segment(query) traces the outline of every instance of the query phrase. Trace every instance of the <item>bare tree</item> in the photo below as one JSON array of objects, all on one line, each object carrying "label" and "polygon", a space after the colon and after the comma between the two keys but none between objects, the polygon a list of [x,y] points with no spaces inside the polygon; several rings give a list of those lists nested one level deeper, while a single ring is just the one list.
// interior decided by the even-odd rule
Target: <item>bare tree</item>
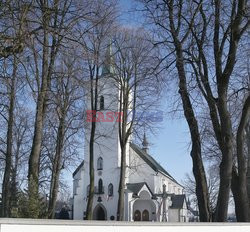
[{"label": "bare tree", "polygon": [[[15,119],[13,131],[13,152],[12,163],[11,174],[10,209],[10,217],[17,217],[20,213],[20,207],[19,203],[20,197],[20,193],[24,188],[26,183],[27,169],[28,169],[27,165],[29,153],[31,146],[30,140],[32,137],[32,132],[30,128],[32,124],[32,118],[29,111],[25,107],[17,105],[21,103],[17,102],[15,113]],[[16,98],[20,98],[20,92]]]},{"label": "bare tree", "polygon": [[[117,5],[116,1],[109,1],[105,0],[103,1],[93,1],[88,5],[88,9],[91,11],[87,20],[87,24],[89,29],[87,34],[84,34],[82,30],[84,28],[81,22],[79,23],[79,27],[76,31],[77,36],[79,36],[78,43],[81,45],[83,54],[82,53],[84,69],[86,73],[83,78],[84,79],[83,83],[88,83],[85,87],[86,95],[90,96],[90,109],[92,112],[96,112],[99,110],[98,105],[100,90],[99,81],[101,73],[101,68],[103,64],[104,53],[105,53],[107,46],[107,41],[111,38],[111,34],[113,30],[115,24]],[[89,145],[89,171],[90,183],[86,213],[86,220],[92,220],[93,212],[92,208],[93,204],[94,196],[94,145],[96,142],[96,120],[92,120],[89,130],[90,130]]]},{"label": "bare tree", "polygon": [[250,116],[250,94],[246,99],[244,103],[240,120],[236,136],[236,149],[238,169],[237,171],[235,166],[233,167],[232,176],[232,191],[234,196],[235,204],[235,209],[237,217],[237,221],[249,221],[250,219],[250,211],[249,213],[250,208],[248,195],[247,176],[247,159],[244,153],[245,130]]},{"label": "bare tree", "polygon": [[[222,157],[220,167],[220,186],[218,198],[217,207],[215,218],[216,221],[224,221],[227,217],[227,212],[232,173],[233,157],[233,134],[232,121],[228,105],[228,99],[229,85],[236,62],[236,56],[239,42],[247,27],[248,23],[244,18],[244,13],[246,6],[246,1],[239,1],[232,3],[223,3],[220,1],[215,1],[211,10],[209,11],[210,5],[207,1],[196,3],[199,8],[199,13],[194,24],[190,22],[189,26],[191,30],[193,38],[193,42],[187,52],[191,58],[187,59],[194,70],[194,75],[196,76],[197,84],[208,106],[211,120],[216,139],[220,149]],[[248,207],[246,185],[246,164],[242,150],[243,141],[242,137],[246,121],[248,108],[243,111],[243,121],[239,125],[237,134],[237,157],[240,175],[238,188],[242,190],[238,191],[242,202],[240,208],[244,212],[238,220],[243,221],[248,221]],[[209,55],[213,52],[207,46],[213,38],[213,42],[211,45],[214,55],[213,63],[210,62],[211,59]],[[231,11],[231,15],[228,17],[223,13],[222,8],[227,8],[228,11]],[[217,82],[213,85],[213,76],[214,74]],[[224,31],[219,28],[226,28]],[[224,20],[220,19],[224,16]]]},{"label": "bare tree", "polygon": [[142,121],[143,113],[144,115],[156,106],[157,98],[161,91],[160,84],[161,82],[157,75],[157,70],[154,69],[154,65],[156,57],[156,53],[152,45],[150,35],[141,29],[136,30],[123,28],[118,31],[114,39],[114,53],[112,62],[114,69],[114,78],[119,94],[118,100],[119,104],[118,127],[121,152],[119,188],[118,190],[119,194],[117,212],[117,220],[120,221],[124,220],[124,198],[125,184],[127,172],[127,161],[128,145],[131,140],[131,136],[132,134],[136,135],[135,131],[141,126],[145,128],[150,126],[152,123],[150,116]]},{"label": "bare tree", "polygon": [[249,121],[247,126],[246,127],[246,139],[247,155],[247,185],[248,195],[249,203],[250,201],[250,121]]},{"label": "bare tree", "polygon": [[2,210],[2,214],[5,218],[10,216],[10,181],[12,162],[13,135],[14,117],[15,102],[16,96],[16,89],[17,67],[17,62],[15,57],[14,56],[12,68],[12,73],[10,77],[7,77],[7,93],[9,101],[8,106],[8,111],[6,119],[7,121],[7,131],[6,142],[5,163],[5,168],[3,180],[2,191],[2,202],[3,206]]},{"label": "bare tree", "polygon": [[[32,22],[36,21],[39,26],[42,27],[42,35],[32,36],[30,42],[34,45],[30,48],[33,50],[35,77],[37,84],[36,88],[37,88],[36,110],[36,114],[34,128],[34,134],[32,147],[29,162],[28,181],[29,179],[29,194],[30,204],[29,208],[31,217],[38,217],[39,206],[38,201],[38,193],[39,167],[42,138],[45,115],[46,115],[47,101],[51,83],[51,78],[54,70],[54,66],[58,51],[69,29],[72,25],[72,19],[69,14],[70,9],[72,2],[67,0],[63,1],[56,0],[51,2],[45,1],[41,1],[36,5],[34,14],[30,15]],[[42,66],[40,71],[38,52],[39,49],[42,49],[41,56],[42,61]],[[41,16],[41,20],[36,18]],[[30,23],[30,27],[33,27],[32,23]]]},{"label": "bare tree", "polygon": [[6,93],[9,97],[9,101],[7,105],[8,111],[8,116],[4,119],[6,119],[8,124],[7,129],[6,146],[4,172],[2,191],[3,197],[3,201],[2,216],[10,216],[10,182],[12,161],[13,145],[12,146],[13,138],[14,116],[15,103],[16,101],[16,90],[17,68],[17,59],[15,56],[15,54],[22,52],[24,48],[25,33],[25,22],[30,5],[30,3],[26,3],[22,1],[1,1],[0,6],[0,18],[1,22],[0,27],[0,44],[1,42],[0,57],[2,58],[6,58],[11,56],[12,64],[12,68],[13,72],[11,76],[6,79],[11,80],[7,85],[7,93]]},{"label": "bare tree", "polygon": [[50,218],[54,218],[56,204],[60,181],[60,176],[61,172],[65,165],[65,158],[69,158],[69,154],[65,157],[64,158],[65,146],[70,146],[69,141],[71,141],[71,137],[78,133],[81,128],[78,122],[82,119],[83,112],[76,105],[84,103],[80,101],[82,99],[82,95],[78,83],[77,77],[81,75],[79,68],[79,63],[77,66],[77,57],[72,54],[72,58],[62,58],[61,67],[56,73],[52,81],[52,87],[51,92],[50,102],[54,105],[54,109],[50,107],[53,113],[52,116],[53,118],[56,114],[57,122],[57,127],[53,126],[54,122],[52,120],[51,125],[54,129],[56,131],[55,136],[55,143],[56,145],[54,155],[51,159],[52,167],[52,173],[50,183],[50,192],[49,196],[48,217]]},{"label": "bare tree", "polygon": [[[192,76],[196,81],[196,85],[208,106],[210,117],[217,142],[221,153],[220,176],[220,183],[215,220],[218,221],[225,221],[227,217],[228,202],[232,175],[233,157],[233,133],[232,122],[228,106],[228,94],[231,77],[234,70],[239,42],[243,35],[249,23],[245,18],[246,1],[223,2],[219,1],[213,2],[212,7],[210,1],[189,1],[185,3],[181,1],[176,2],[172,1],[156,1],[158,8],[154,7],[150,4],[145,4],[150,17],[155,25],[163,31],[172,35],[172,41],[169,37],[163,38],[159,44],[173,43],[177,60],[175,61],[179,76],[180,82],[180,93],[183,99],[184,95],[189,98],[192,96],[187,87],[189,83],[193,83]],[[189,100],[190,105],[183,101],[184,111],[187,120],[194,120],[194,114],[190,115],[191,110],[194,106],[195,100],[193,103]],[[241,192],[242,206],[245,212],[241,220],[245,221],[247,218],[246,188],[243,186]],[[242,176],[245,176],[244,159],[243,155],[238,155],[238,160],[240,161]],[[190,127],[191,136],[194,132],[196,127],[197,134],[199,138],[198,121]],[[204,181],[202,193],[197,192],[197,195],[201,194],[207,196],[206,184]],[[207,221],[208,211],[206,211],[204,220],[201,212],[202,220]],[[231,12],[231,15],[226,14],[223,9]],[[180,80],[182,74],[186,75],[185,79]],[[203,211],[207,208],[203,206],[198,208]],[[184,83],[187,91],[183,91]],[[201,180],[197,179],[197,188],[199,183]],[[164,22],[168,17],[169,23]],[[193,162],[194,171],[195,173],[195,162]],[[194,173],[197,177],[202,174]],[[167,10],[169,13],[161,13]],[[202,200],[198,196],[198,202]],[[188,75],[191,71],[192,75]],[[198,139],[194,139],[193,143]]]},{"label": "bare tree", "polygon": [[[192,147],[190,155],[191,155],[193,163],[193,171],[196,182],[196,193],[198,202],[200,217],[200,221],[211,221],[210,215],[208,191],[206,176],[201,153],[201,142],[199,126],[189,92],[188,77],[185,65],[185,50],[190,32],[190,25],[193,25],[196,15],[199,9],[199,4],[193,5],[191,0],[186,3],[182,1],[172,1],[157,0],[155,1],[142,1],[146,15],[150,22],[154,24],[157,28],[159,33],[156,34],[156,40],[155,44],[160,46],[167,51],[167,55],[162,58],[161,62],[165,61],[169,62],[166,66],[167,68],[175,65],[178,74],[179,82],[179,92],[182,102],[184,114],[189,127],[189,130],[191,135]],[[185,11],[185,18],[188,18],[188,23],[182,18]],[[193,8],[189,8],[190,5]]]}]

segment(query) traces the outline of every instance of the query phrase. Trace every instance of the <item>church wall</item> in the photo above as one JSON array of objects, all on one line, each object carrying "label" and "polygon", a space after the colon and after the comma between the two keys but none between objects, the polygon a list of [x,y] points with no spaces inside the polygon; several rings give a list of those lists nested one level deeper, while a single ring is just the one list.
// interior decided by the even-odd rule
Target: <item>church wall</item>
[{"label": "church wall", "polygon": [[[102,203],[106,209],[108,213],[107,217],[108,219],[112,216],[116,216],[116,211],[118,199],[118,193],[119,177],[120,169],[117,164],[117,153],[119,146],[117,139],[106,138],[102,143],[100,142],[94,146],[95,154],[94,162],[95,174],[95,187],[97,187],[99,179],[102,179],[104,188],[104,194],[95,194],[93,209],[98,203],[98,197],[101,197]],[[85,163],[86,165],[85,174],[86,172],[85,178],[83,182],[83,190],[84,188],[83,197],[84,201],[83,210],[84,212],[86,210],[87,202],[87,187],[89,184],[89,161],[88,156]],[[97,170],[97,159],[101,156],[103,159],[103,170]],[[113,185],[113,191],[114,195],[112,197],[108,197],[108,186],[111,182]],[[85,148],[85,154],[88,154],[88,147]]]},{"label": "church wall", "polygon": [[130,183],[145,182],[147,183],[152,191],[154,191],[154,179],[155,171],[150,167],[149,167],[147,163],[138,156],[134,150],[130,148],[130,169],[128,170],[129,172],[129,181]]},{"label": "church wall", "polygon": [[164,175],[160,173],[158,173],[156,177],[155,175],[155,193],[162,193],[163,191],[163,187],[164,183],[166,186],[166,190],[167,192],[171,192],[171,188],[168,186],[170,186],[172,182],[169,178]]},{"label": "church wall", "polygon": [[181,209],[180,212],[180,222],[188,222],[188,213],[187,209]]},{"label": "church wall", "polygon": [[171,222],[179,222],[179,215],[180,217],[179,213],[179,209],[169,209],[168,212],[168,221]]},{"label": "church wall", "polygon": [[129,192],[125,190],[125,217],[124,216],[125,221],[132,221],[133,219],[133,206],[135,198],[134,200],[133,196],[133,193],[131,192]]},{"label": "church wall", "polygon": [[188,212],[186,201],[184,201],[183,207],[184,208],[180,210],[180,222],[188,222],[189,221],[189,217]]},{"label": "church wall", "polygon": [[78,220],[82,220],[83,218],[83,214],[82,207],[84,203],[83,200],[84,189],[83,188],[84,171],[82,170],[84,169],[82,166],[81,170],[78,171],[74,177],[73,187],[74,191],[73,200],[73,218]]}]

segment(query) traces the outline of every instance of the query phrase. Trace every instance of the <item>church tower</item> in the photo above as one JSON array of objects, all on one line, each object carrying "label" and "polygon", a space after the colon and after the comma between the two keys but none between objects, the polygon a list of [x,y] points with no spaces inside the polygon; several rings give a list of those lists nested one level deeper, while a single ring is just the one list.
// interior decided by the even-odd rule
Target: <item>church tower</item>
[{"label": "church tower", "polygon": [[[112,64],[112,55],[111,44],[106,51],[105,60],[102,69],[102,73],[98,81],[98,102],[96,128],[94,150],[94,173],[95,190],[93,206],[93,220],[115,220],[118,198],[118,191],[120,171],[120,155],[121,157],[118,128],[118,123],[116,120],[119,107],[119,90],[117,84],[112,76],[114,72]],[[89,143],[91,122],[90,121],[85,124],[84,164],[83,189],[83,218],[85,217],[88,197],[89,182]],[[87,105],[90,110],[90,98],[87,98]]]}]

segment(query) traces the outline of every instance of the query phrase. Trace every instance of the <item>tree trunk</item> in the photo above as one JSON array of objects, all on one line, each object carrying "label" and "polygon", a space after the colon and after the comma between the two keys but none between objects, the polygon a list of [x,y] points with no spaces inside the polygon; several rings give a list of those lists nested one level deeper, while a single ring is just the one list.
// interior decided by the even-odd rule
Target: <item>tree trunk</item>
[{"label": "tree trunk", "polygon": [[[237,136],[236,140],[237,146],[237,154],[238,172],[237,181],[235,185],[237,184],[237,186],[234,186],[234,190],[233,194],[235,198],[235,204],[237,219],[238,222],[245,222],[249,221],[249,204],[247,190],[247,162],[245,158],[244,151],[244,140],[245,136],[244,135],[247,124],[249,118],[250,110],[250,96],[248,96],[244,104],[240,121],[237,132]],[[232,174],[237,175],[236,171]]]},{"label": "tree trunk", "polygon": [[[49,49],[49,42],[48,38],[47,25],[44,25],[43,51],[42,66],[42,82],[40,90],[38,93],[35,122],[33,140],[31,152],[29,159],[28,182],[29,206],[29,216],[33,218],[38,218],[39,214],[39,199],[38,201],[39,196],[38,192],[39,184],[39,170],[40,154],[42,139],[44,120],[46,108],[46,102],[48,87],[48,71]],[[45,23],[47,23],[47,19],[44,19]]]},{"label": "tree trunk", "polygon": [[184,62],[181,42],[179,41],[174,27],[173,14],[173,1],[171,1],[169,16],[171,32],[173,38],[176,51],[176,67],[178,72],[179,82],[179,93],[181,97],[183,106],[184,114],[189,127],[190,135],[191,133],[192,149],[190,155],[191,155],[193,164],[193,173],[195,178],[196,184],[196,194],[198,202],[199,214],[201,222],[207,222],[211,221],[211,218],[209,206],[209,197],[205,170],[203,164],[201,153],[201,146],[199,130],[198,123],[195,116],[189,96],[187,85],[186,76],[184,66]]},{"label": "tree trunk", "polygon": [[90,184],[88,196],[88,200],[86,212],[86,219],[88,220],[92,220],[93,216],[93,208],[92,210],[93,205],[94,195],[94,146],[95,136],[96,122],[92,122],[91,131],[90,141],[89,146],[89,168]]},{"label": "tree trunk", "polygon": [[95,178],[94,173],[95,175],[94,164],[94,146],[95,142],[96,124],[96,114],[97,110],[98,94],[98,86],[99,72],[99,68],[100,67],[96,66],[96,77],[94,82],[94,76],[91,68],[90,67],[91,89],[91,110],[96,113],[95,114],[91,123],[91,130],[89,148],[89,173],[90,183],[87,206],[86,213],[86,219],[88,220],[92,220],[93,216],[93,210],[94,190],[94,182]]},{"label": "tree trunk", "polygon": [[2,205],[3,205],[2,209],[2,213],[3,217],[10,217],[10,194],[11,196],[10,187],[11,166],[12,164],[12,150],[13,132],[14,114],[15,102],[15,98],[16,72],[16,68],[17,70],[16,63],[16,58],[14,58],[13,65],[13,70],[10,87],[9,100],[8,120],[7,137],[7,144],[5,160],[5,168],[3,180],[2,191]]},{"label": "tree trunk", "polygon": [[[222,155],[222,160],[220,166],[220,182],[218,198],[216,209],[216,221],[227,221],[227,216],[228,206],[232,175],[233,157],[233,134],[231,118],[227,105],[228,87],[230,80],[236,61],[237,50],[239,41],[244,31],[243,23],[246,10],[246,1],[242,0],[236,1],[231,10],[232,15],[231,20],[229,23],[230,29],[230,36],[228,48],[223,49],[223,45],[220,41],[223,35],[220,35],[222,5],[220,0],[216,0],[214,3],[215,10],[214,31],[213,44],[215,63],[214,61],[216,75],[218,98],[217,106],[221,124],[221,142],[220,148]],[[222,55],[225,51],[228,54],[225,63],[226,64],[223,68]],[[243,180],[240,176],[239,181]]]},{"label": "tree trunk", "polygon": [[197,121],[195,117],[189,97],[187,89],[186,82],[185,71],[183,65],[183,60],[182,55],[180,50],[177,50],[177,60],[176,64],[178,72],[179,78],[179,91],[182,100],[184,113],[187,123],[188,123],[191,136],[192,144],[192,149],[190,154],[192,158],[193,164],[193,173],[195,178],[196,184],[196,194],[198,202],[199,214],[201,222],[207,222],[211,221],[211,218],[209,206],[209,197],[206,177],[201,154],[201,147],[199,130]]},{"label": "tree trunk", "polygon": [[[125,186],[126,164],[126,150],[128,139],[131,133],[132,123],[133,125],[133,119],[131,120],[129,128],[127,128],[128,118],[127,111],[128,113],[129,105],[129,84],[125,80],[124,83],[120,82],[121,88],[121,89],[119,97],[120,104],[119,108],[119,112],[123,112],[121,118],[119,118],[118,126],[119,130],[119,137],[121,152],[120,174],[118,193],[117,217],[117,221],[123,221],[124,219],[124,202]],[[134,95],[134,106],[132,107],[135,107],[136,94],[136,86],[135,84]]]},{"label": "tree trunk", "polygon": [[121,147],[121,161],[120,174],[119,187],[118,191],[119,195],[118,201],[117,214],[117,221],[123,221],[124,219],[124,196],[125,190],[124,192],[125,187],[125,183],[126,165],[126,144],[123,144]]},{"label": "tree trunk", "polygon": [[175,30],[173,6],[174,1],[168,2],[170,30],[176,51],[176,66],[178,74],[179,80],[179,93],[181,97],[185,117],[188,124],[191,136],[192,146],[191,152],[190,154],[192,159],[193,165],[193,173],[195,178],[196,186],[196,194],[198,203],[200,222],[207,222],[211,221],[211,218],[209,204],[209,198],[207,182],[206,175],[202,159],[201,152],[201,147],[199,127],[195,115],[189,95],[187,87],[186,73],[185,73],[183,53],[182,45],[178,37],[176,29]]},{"label": "tree trunk", "polygon": [[239,177],[237,172],[236,167],[233,167],[232,173],[232,177],[231,188],[233,195],[235,206],[235,212],[237,220],[237,222],[246,222],[245,218],[245,214],[244,209],[245,206],[243,206],[243,211],[241,207],[242,205],[241,192],[238,188],[239,182]]},{"label": "tree trunk", "polygon": [[227,92],[225,88],[223,83],[219,83],[218,90],[218,111],[220,116],[221,122],[221,133],[223,144],[222,142],[222,147],[220,147],[222,154],[222,160],[220,164],[220,183],[217,203],[215,217],[215,221],[219,222],[223,222],[227,220],[228,205],[231,186],[232,170],[233,161],[232,158],[233,147],[232,128],[230,117],[230,115],[227,109],[226,92]]},{"label": "tree trunk", "polygon": [[248,206],[250,209],[250,118],[248,121],[248,124],[246,128],[246,135],[247,151],[247,186],[248,196],[249,206]]},{"label": "tree trunk", "polygon": [[59,186],[59,180],[61,169],[62,153],[63,149],[65,125],[65,117],[64,113],[60,119],[57,135],[56,150],[56,152],[55,157],[53,163],[52,175],[51,179],[50,192],[49,204],[48,211],[48,218],[53,219],[55,215],[55,210],[58,192]]},{"label": "tree trunk", "polygon": [[[19,141],[17,141],[17,148],[15,152],[15,159],[12,170],[11,179],[11,188],[10,205],[10,209],[17,208],[18,204],[18,188],[17,175],[19,160],[19,152],[21,144],[21,142]],[[11,213],[11,217],[17,217],[17,215],[12,215]]]}]

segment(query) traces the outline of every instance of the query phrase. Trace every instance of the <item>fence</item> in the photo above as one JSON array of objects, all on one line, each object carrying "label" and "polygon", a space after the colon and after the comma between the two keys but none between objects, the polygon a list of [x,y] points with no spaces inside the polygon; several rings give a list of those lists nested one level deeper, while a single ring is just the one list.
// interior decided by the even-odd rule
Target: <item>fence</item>
[{"label": "fence", "polygon": [[130,222],[86,221],[68,221],[62,220],[22,219],[0,219],[0,232],[127,232],[129,229],[129,232],[167,232],[207,232],[219,232],[223,231],[230,232],[246,232],[250,231],[250,223],[183,223],[171,223],[133,222],[135,223]]}]

